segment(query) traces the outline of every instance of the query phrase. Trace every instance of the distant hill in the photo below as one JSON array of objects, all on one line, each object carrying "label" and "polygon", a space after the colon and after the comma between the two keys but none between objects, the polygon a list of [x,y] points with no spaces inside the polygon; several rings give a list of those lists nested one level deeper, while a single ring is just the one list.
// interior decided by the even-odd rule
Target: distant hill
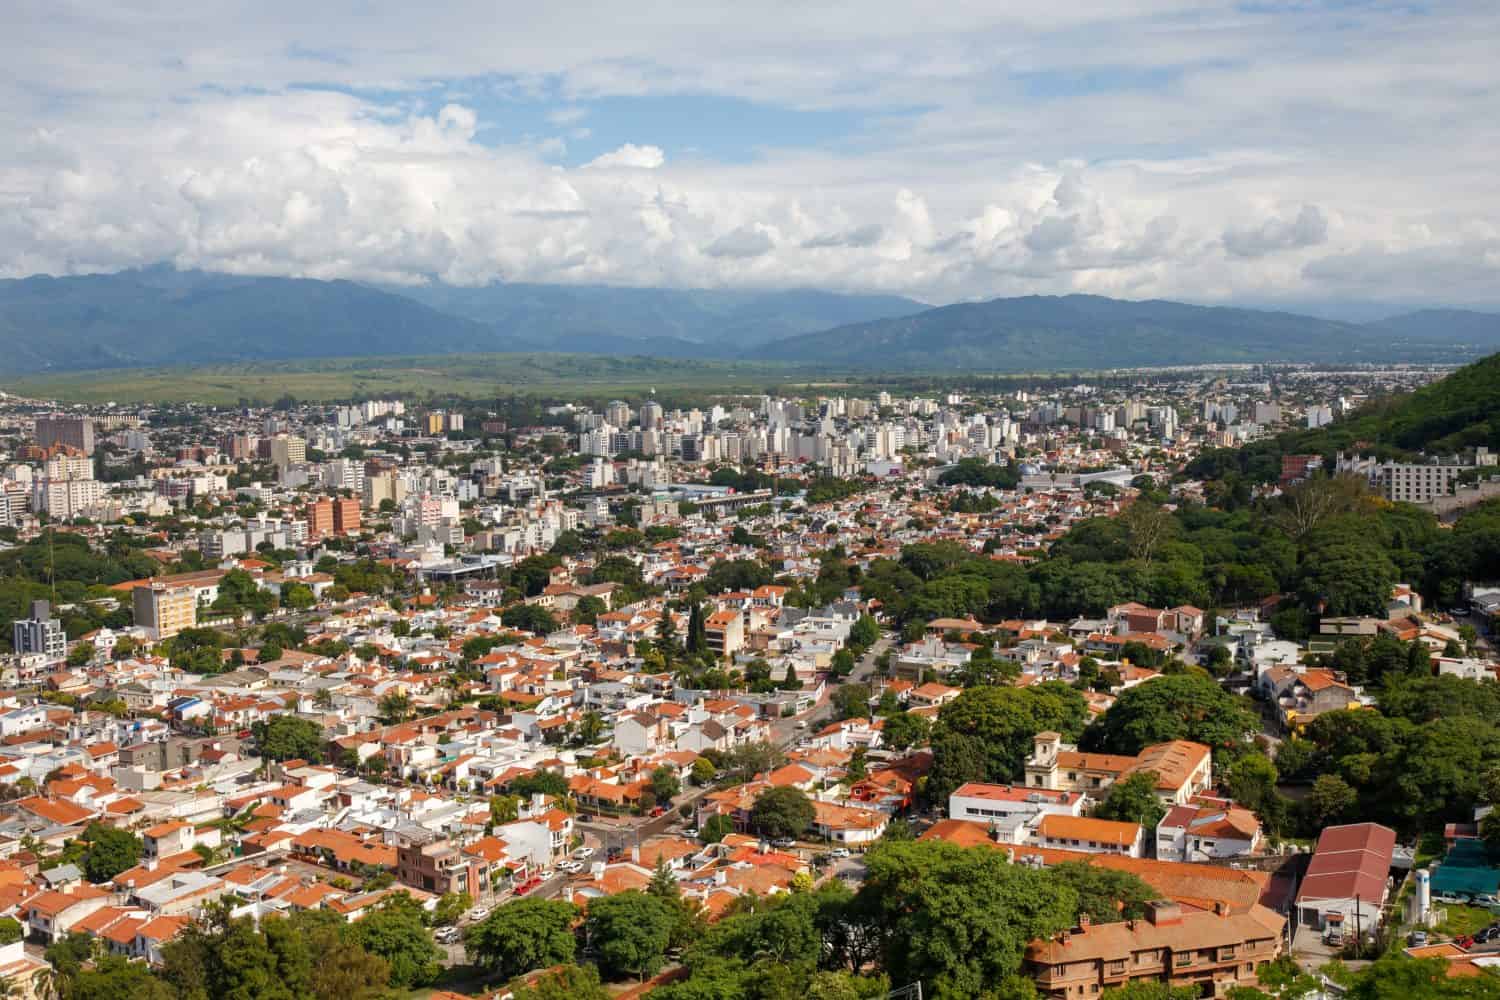
[{"label": "distant hill", "polygon": [[439,285],[416,288],[376,288],[353,282],[222,275],[161,266],[112,274],[0,280],[0,355],[11,372],[333,357],[475,352],[543,351],[682,359],[735,359],[754,343],[840,324],[919,311],[923,305],[899,297],[843,295],[813,291],[750,292],[514,285],[461,288]]},{"label": "distant hill", "polygon": [[[1402,317],[1366,326],[1282,312],[1190,305],[1168,301],[1126,301],[1097,296],[1071,295],[1009,298],[939,307],[911,316],[861,323],[779,341],[766,347],[766,353],[790,361],[830,363],[838,359],[860,367],[935,370],[1012,370],[1266,361],[1374,361],[1462,359],[1500,346],[1500,328],[1485,336],[1477,325],[1465,325],[1463,334],[1446,333],[1442,320],[1412,321],[1408,329],[1401,326]],[[1440,359],[1433,354],[1438,342],[1449,345]],[[851,358],[849,344],[860,344],[858,355]]]},{"label": "distant hill", "polygon": [[11,372],[127,367],[183,363],[249,361],[334,356],[411,354],[420,350],[467,351],[502,351],[522,347],[469,319],[445,315],[414,301],[350,282],[242,277],[153,269],[106,275],[0,281],[0,353]]},{"label": "distant hill", "polygon": [[1456,309],[1426,309],[1396,316],[1366,324],[1371,329],[1382,331],[1406,340],[1465,345],[1492,348],[1500,344],[1500,314]]},{"label": "distant hill", "polygon": [[916,313],[928,308],[915,300],[885,295],[845,295],[813,290],[755,291],[518,284],[496,284],[473,288],[434,284],[419,287],[386,289],[447,313],[488,324],[505,336],[533,343],[542,348],[573,352],[652,354],[665,357],[739,357],[749,348],[786,337],[842,325]]},{"label": "distant hill", "polygon": [[772,361],[834,368],[899,371],[1006,371],[1265,361],[1461,361],[1500,349],[1500,316],[1455,310],[1428,310],[1361,325],[1280,312],[1079,295],[1011,298],[928,309],[907,298],[800,290],[770,291],[640,289],[599,286],[493,285],[470,289],[436,284],[413,288],[372,287],[354,282],[222,275],[160,266],[112,274],[0,281],[0,368],[18,373],[183,364],[215,364],[312,358],[496,352],[548,352],[671,359]]}]

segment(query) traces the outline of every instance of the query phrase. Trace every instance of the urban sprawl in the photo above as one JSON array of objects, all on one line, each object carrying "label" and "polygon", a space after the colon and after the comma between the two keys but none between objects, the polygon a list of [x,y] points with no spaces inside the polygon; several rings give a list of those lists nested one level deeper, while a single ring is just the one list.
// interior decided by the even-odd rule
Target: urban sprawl
[{"label": "urban sprawl", "polygon": [[[1094,997],[1135,984],[1162,987],[1154,996],[1342,996],[1379,955],[1437,959],[1452,978],[1490,976],[1500,961],[1500,874],[1487,861],[1500,750],[1461,724],[1500,709],[1489,626],[1500,609],[1500,584],[1464,562],[1465,518],[1500,490],[1496,456],[1483,447],[1399,457],[1352,445],[1332,453],[1271,451],[1276,436],[1333,427],[1368,399],[1416,389],[1444,371],[1246,368],[1141,372],[921,394],[855,385],[674,399],[303,402],[237,407],[72,404],[0,397],[0,976],[14,997],[370,995],[431,988],[438,997]],[[289,991],[224,985],[257,971]]]}]

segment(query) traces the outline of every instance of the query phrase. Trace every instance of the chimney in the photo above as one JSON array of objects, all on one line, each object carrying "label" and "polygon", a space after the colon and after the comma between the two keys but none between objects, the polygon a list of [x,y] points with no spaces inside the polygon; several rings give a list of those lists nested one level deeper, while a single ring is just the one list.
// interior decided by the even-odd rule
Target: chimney
[{"label": "chimney", "polygon": [[1085,912],[1079,914],[1078,921],[1078,928],[1081,933],[1086,932],[1091,924],[1091,918],[1089,914]]},{"label": "chimney", "polygon": [[639,863],[640,859],[640,850],[638,845],[631,847],[630,855],[632,863]]},{"label": "chimney", "polygon": [[1229,915],[1229,907],[1226,900],[1216,900],[1214,903],[1214,913],[1221,917]]}]

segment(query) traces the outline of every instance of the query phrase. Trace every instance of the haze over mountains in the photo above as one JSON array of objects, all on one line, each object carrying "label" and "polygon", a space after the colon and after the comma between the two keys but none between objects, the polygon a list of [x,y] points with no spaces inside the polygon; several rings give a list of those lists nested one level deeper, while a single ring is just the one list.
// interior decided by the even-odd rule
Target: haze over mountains
[{"label": "haze over mountains", "polygon": [[1083,296],[1028,296],[933,308],[896,296],[838,294],[811,290],[766,291],[644,289],[597,286],[499,285],[480,287],[377,288],[346,281],[243,277],[158,267],[112,274],[0,281],[0,357],[12,372],[352,356],[534,351],[683,358],[777,360],[844,369],[1004,371],[1254,361],[1460,361],[1500,349],[1500,314],[1434,308],[1360,325],[1283,312]]}]

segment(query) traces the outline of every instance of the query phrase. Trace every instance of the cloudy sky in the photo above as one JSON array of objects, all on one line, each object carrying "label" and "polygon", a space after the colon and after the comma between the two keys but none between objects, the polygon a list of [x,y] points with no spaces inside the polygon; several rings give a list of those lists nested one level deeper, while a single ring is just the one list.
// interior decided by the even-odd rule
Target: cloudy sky
[{"label": "cloudy sky", "polygon": [[198,0],[192,4],[110,0],[11,0],[0,54],[0,277],[112,270],[157,262],[242,273],[476,284],[494,280],[720,287],[804,287],[905,293],[930,302],[1062,291],[1296,306],[1381,302],[1500,306],[1500,11],[1494,0],[1094,0],[828,4],[812,0],[597,3],[440,0],[428,5],[369,0]]}]

